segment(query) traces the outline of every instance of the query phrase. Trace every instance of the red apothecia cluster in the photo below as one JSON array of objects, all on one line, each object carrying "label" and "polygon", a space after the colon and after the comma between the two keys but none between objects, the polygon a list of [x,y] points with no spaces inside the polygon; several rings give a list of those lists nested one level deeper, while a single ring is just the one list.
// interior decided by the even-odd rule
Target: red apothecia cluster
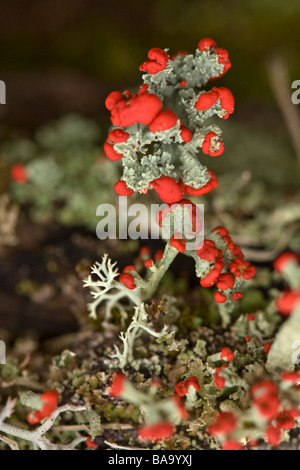
[{"label": "red apothecia cluster", "polygon": [[[104,148],[107,157],[112,160],[118,160],[123,158],[123,154],[116,150],[113,146],[127,141],[130,136],[131,128],[137,124],[144,126],[153,134],[160,133],[172,129],[179,123],[181,140],[180,146],[189,143],[193,140],[193,132],[182,123],[180,117],[171,109],[165,108],[161,97],[154,93],[148,91],[149,87],[145,82],[134,95],[128,90],[111,92],[106,99],[105,106],[110,111],[112,124],[118,127],[109,132]],[[215,175],[209,170],[210,180],[199,188],[195,188],[184,182],[182,178],[175,179],[169,176],[165,175],[148,182],[148,184],[141,192],[146,193],[149,188],[154,189],[162,200],[170,204],[181,200],[185,194],[199,196],[208,192],[217,187],[218,183]],[[200,93],[193,107],[200,112],[208,110],[218,102],[222,111],[222,118],[227,119],[234,110],[234,99],[232,93],[225,87],[215,87],[210,91]],[[144,62],[138,69],[151,75],[155,75],[165,70],[179,57],[186,56],[187,52],[180,52],[170,58],[167,52],[154,46],[148,53],[149,60]],[[221,65],[221,71],[215,76],[210,76],[209,81],[221,77],[231,66],[227,51],[221,48],[209,37],[198,42],[198,52],[216,57],[217,63]],[[203,153],[214,157],[222,154],[225,146],[216,133],[211,131],[205,135],[202,144]],[[134,189],[127,186],[125,180],[121,180],[115,184],[115,190],[119,195],[126,196],[133,194]],[[185,88],[188,83],[186,79],[178,76],[178,88]],[[176,82],[173,89],[177,87]]]}]

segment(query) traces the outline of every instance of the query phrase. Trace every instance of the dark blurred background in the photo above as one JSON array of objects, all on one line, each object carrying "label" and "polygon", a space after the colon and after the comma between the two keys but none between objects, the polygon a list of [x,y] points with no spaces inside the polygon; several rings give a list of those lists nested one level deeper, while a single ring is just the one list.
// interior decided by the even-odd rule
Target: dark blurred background
[{"label": "dark blurred background", "polygon": [[183,49],[193,52],[199,40],[204,37],[213,37],[220,46],[229,50],[233,66],[222,80],[222,85],[232,89],[238,103],[236,119],[243,115],[246,119],[263,120],[265,126],[274,119],[274,102],[266,70],[266,60],[274,54],[284,57],[288,65],[291,81],[300,78],[300,30],[300,2],[296,0],[242,0],[150,0],[146,1],[100,0],[1,0],[0,33],[0,78],[7,83],[7,105],[0,108],[2,123],[30,129],[70,111],[78,111],[86,115],[105,120],[107,116],[103,103],[106,94],[115,88],[123,89],[137,85],[140,77],[138,66],[146,57],[147,50],[152,47],[169,47],[171,54]]}]

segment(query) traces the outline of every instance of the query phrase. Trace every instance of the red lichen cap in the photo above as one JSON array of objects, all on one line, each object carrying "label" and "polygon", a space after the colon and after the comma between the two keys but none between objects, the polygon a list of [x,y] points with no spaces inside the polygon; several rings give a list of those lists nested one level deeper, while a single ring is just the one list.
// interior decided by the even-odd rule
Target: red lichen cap
[{"label": "red lichen cap", "polygon": [[220,99],[222,108],[227,112],[223,117],[223,119],[227,119],[231,113],[232,114],[234,111],[234,107],[235,103],[234,98],[232,92],[228,89],[224,87],[220,87],[216,88],[215,87],[211,90],[217,92],[218,92]]},{"label": "red lichen cap", "polygon": [[300,259],[300,257],[296,252],[287,251],[283,253],[274,261],[273,265],[274,269],[280,273],[282,273],[284,270],[287,264],[291,262],[298,262],[299,264]]},{"label": "red lichen cap", "polygon": [[296,290],[286,289],[275,301],[275,303],[276,307],[281,315],[285,316],[289,316],[300,302],[300,290]]},{"label": "red lichen cap", "polygon": [[165,69],[169,58],[168,54],[163,50],[159,48],[151,48],[148,53],[148,57],[151,61],[146,61],[142,64],[139,66],[139,70],[147,72],[151,74],[155,74]]},{"label": "red lichen cap", "polygon": [[225,378],[222,377],[218,374],[223,370],[221,369],[223,368],[219,367],[215,369],[214,379],[217,387],[222,390],[225,386]]},{"label": "red lichen cap", "polygon": [[[174,233],[170,239],[170,245],[175,248],[178,252],[183,253],[186,249],[186,242],[180,233]],[[176,237],[178,238],[175,238]],[[180,237],[182,238],[179,238]]]},{"label": "red lichen cap", "polygon": [[216,43],[213,39],[209,38],[203,38],[205,39],[200,40],[198,44],[198,49],[201,51],[206,51],[210,49],[211,48],[217,48],[217,44]]},{"label": "red lichen cap", "polygon": [[193,137],[193,135],[191,131],[185,126],[181,124],[180,127],[181,132],[180,133],[181,137],[185,143],[187,143],[191,141]]},{"label": "red lichen cap", "polygon": [[124,391],[126,379],[125,375],[119,372],[117,372],[113,377],[111,385],[109,391],[109,395],[112,397],[121,397]]},{"label": "red lichen cap", "polygon": [[145,441],[158,442],[167,439],[173,436],[175,432],[175,427],[172,423],[166,422],[160,422],[158,423],[141,427],[138,433],[138,438]]},{"label": "red lichen cap", "polygon": [[231,273],[233,273],[236,278],[244,277],[242,279],[249,280],[252,278],[256,275],[256,269],[255,267],[250,265],[250,263],[240,258],[236,258],[229,264],[228,268]]},{"label": "red lichen cap", "polygon": [[28,176],[26,171],[26,167],[22,164],[19,163],[14,165],[11,168],[10,175],[11,173],[11,179],[15,182],[19,184],[25,184],[28,180]]},{"label": "red lichen cap", "polygon": [[229,273],[221,273],[217,280],[217,287],[222,290],[225,290],[230,289],[234,286],[235,280],[233,275]]},{"label": "red lichen cap", "polygon": [[264,353],[267,354],[268,354],[272,345],[272,342],[268,342],[264,344],[263,349]]},{"label": "red lichen cap", "polygon": [[294,415],[293,410],[283,410],[283,411],[279,413],[276,417],[276,426],[280,429],[287,429],[285,430],[292,429],[295,425],[295,419]]},{"label": "red lichen cap", "polygon": [[193,387],[196,391],[200,391],[201,388],[199,382],[198,378],[196,376],[192,376],[183,381],[178,382],[175,386],[175,390],[178,396],[182,397],[186,395],[188,393],[189,387]]},{"label": "red lichen cap", "polygon": [[153,259],[150,258],[148,259],[144,262],[144,266],[150,268],[154,266],[154,262]]},{"label": "red lichen cap", "polygon": [[237,301],[243,297],[243,293],[239,291],[237,291],[233,293],[231,297],[233,299],[231,300]]},{"label": "red lichen cap", "polygon": [[115,143],[122,143],[126,141],[129,137],[129,133],[124,131],[125,130],[117,128],[112,130],[111,130],[108,135],[108,140]]},{"label": "red lichen cap", "polygon": [[177,116],[172,110],[168,109],[164,109],[156,115],[156,116],[153,120],[149,125],[149,130],[152,132],[161,132],[170,129],[175,126],[178,120]]},{"label": "red lichen cap", "polygon": [[108,138],[104,144],[104,151],[106,155],[110,160],[115,161],[119,160],[123,158],[123,154],[121,154],[115,151],[113,145],[109,142]]},{"label": "red lichen cap", "polygon": [[44,419],[50,417],[53,412],[57,407],[58,403],[58,392],[54,389],[50,389],[40,395],[40,398],[43,403],[42,409],[33,411],[28,414],[27,419],[30,424],[36,424],[40,422]]},{"label": "red lichen cap", "polygon": [[159,250],[155,253],[154,258],[157,262],[158,261],[162,259],[164,254],[164,250]]},{"label": "red lichen cap", "polygon": [[222,450],[244,450],[244,446],[242,444],[235,440],[230,439],[230,440],[225,441],[222,445]]},{"label": "red lichen cap", "polygon": [[171,204],[180,201],[183,197],[184,193],[182,189],[178,183],[172,178],[168,176],[162,176],[154,180],[149,183],[149,186],[153,188],[158,194],[162,201],[167,202],[165,203]]},{"label": "red lichen cap", "polygon": [[115,192],[121,196],[129,196],[133,194],[135,192],[130,188],[128,188],[126,182],[121,180],[119,180],[114,186]]},{"label": "red lichen cap", "polygon": [[98,448],[98,444],[97,443],[92,441],[91,439],[92,439],[90,435],[86,440],[86,443],[87,447],[91,448],[92,449],[96,449]]},{"label": "red lichen cap", "polygon": [[138,123],[146,125],[150,124],[161,109],[162,103],[159,97],[153,94],[146,93],[141,95],[137,95],[127,100],[122,100],[117,102],[111,111],[111,122],[116,126],[126,127]]},{"label": "red lichen cap", "polygon": [[237,419],[233,412],[219,412],[216,416],[214,422],[209,428],[208,430],[209,434],[214,435],[212,436],[226,435],[231,433],[236,429],[237,423]]},{"label": "red lichen cap", "polygon": [[196,254],[202,259],[210,262],[215,260],[218,256],[218,250],[215,246],[215,243],[211,240],[205,238],[203,244],[201,248],[196,250]]},{"label": "red lichen cap", "polygon": [[209,155],[213,157],[219,156],[223,153],[225,148],[224,143],[219,140],[217,140],[217,136],[218,135],[213,132],[209,132],[205,137],[202,144],[202,149],[203,153]]},{"label": "red lichen cap", "polygon": [[119,278],[120,282],[124,284],[128,289],[133,290],[137,287],[136,286],[134,278],[130,273],[122,273]]},{"label": "red lichen cap", "polygon": [[281,430],[276,427],[272,425],[270,425],[266,430],[265,435],[267,442],[273,446],[277,446],[279,444],[281,436]]},{"label": "red lichen cap", "polygon": [[235,358],[235,354],[229,348],[225,347],[221,349],[220,357],[225,359],[229,362],[230,362]]},{"label": "red lichen cap", "polygon": [[281,373],[281,379],[285,381],[290,382],[294,384],[300,384],[300,372],[290,372],[286,371]]},{"label": "red lichen cap", "polygon": [[214,295],[214,299],[215,299],[217,303],[225,303],[227,299],[226,295],[221,293],[222,292],[215,292]]},{"label": "red lichen cap", "polygon": [[112,91],[107,97],[105,101],[105,105],[108,110],[112,110],[117,103],[123,99],[123,96],[121,92],[117,91]]},{"label": "red lichen cap", "polygon": [[185,184],[184,187],[184,192],[189,195],[196,196],[200,196],[205,194],[209,192],[218,186],[218,181],[215,174],[210,170],[207,170],[211,177],[211,178],[205,185],[200,188],[197,189]]},{"label": "red lichen cap", "polygon": [[214,91],[205,92],[201,93],[198,100],[195,104],[194,106],[197,110],[201,111],[206,110],[212,107],[217,101],[220,97],[219,93],[216,88]]}]

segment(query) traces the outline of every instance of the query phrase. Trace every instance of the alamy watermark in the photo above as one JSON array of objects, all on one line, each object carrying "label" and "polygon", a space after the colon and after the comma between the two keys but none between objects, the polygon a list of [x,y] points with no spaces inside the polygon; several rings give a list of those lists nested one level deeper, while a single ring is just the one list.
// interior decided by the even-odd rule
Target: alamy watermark
[{"label": "alamy watermark", "polygon": [[4,341],[0,340],[0,364],[6,364],[6,346]]},{"label": "alamy watermark", "polygon": [[128,198],[120,196],[117,209],[113,204],[102,204],[97,207],[96,213],[101,219],[98,223],[96,229],[97,237],[102,240],[107,238],[112,239],[160,239],[158,238],[170,239],[173,235],[175,239],[180,239],[184,238],[186,242],[186,250],[194,250],[202,247],[204,236],[204,204],[194,204],[187,201],[183,204],[179,203],[175,203],[171,205],[165,204],[152,204],[148,205],[137,203],[128,206]]},{"label": "alamy watermark", "polygon": [[0,104],[6,104],[6,86],[4,81],[0,80]]},{"label": "alamy watermark", "polygon": [[300,340],[295,340],[292,344],[292,349],[296,349],[295,350],[292,354],[292,361],[294,365],[296,365],[300,364]]},{"label": "alamy watermark", "polygon": [[296,90],[292,93],[291,97],[291,100],[293,104],[298,105],[300,102],[300,80],[296,80],[292,82],[291,88]]}]

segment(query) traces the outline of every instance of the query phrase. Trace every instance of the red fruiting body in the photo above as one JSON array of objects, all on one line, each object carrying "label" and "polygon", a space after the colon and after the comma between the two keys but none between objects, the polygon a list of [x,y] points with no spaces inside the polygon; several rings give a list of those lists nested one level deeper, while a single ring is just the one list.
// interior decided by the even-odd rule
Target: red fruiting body
[{"label": "red fruiting body", "polygon": [[289,316],[293,310],[295,310],[297,304],[300,304],[300,290],[295,290],[287,289],[276,299],[275,303],[278,310],[281,315],[285,316]]},{"label": "red fruiting body", "polygon": [[281,375],[281,379],[285,381],[290,382],[294,384],[300,384],[300,372],[282,372]]},{"label": "red fruiting body", "polygon": [[122,273],[119,278],[120,282],[124,284],[128,289],[133,290],[137,287],[136,286],[134,278],[131,274],[127,273]]},{"label": "red fruiting body", "polygon": [[189,195],[196,196],[200,196],[205,194],[209,192],[218,186],[218,181],[215,175],[211,170],[207,170],[211,177],[210,181],[208,181],[205,185],[198,189],[192,187],[188,185],[184,185],[184,192]]},{"label": "red fruiting body", "polygon": [[147,84],[143,84],[140,88],[138,94],[141,95],[146,93],[149,87]]},{"label": "red fruiting body", "polygon": [[234,98],[232,92],[228,89],[224,87],[220,87],[216,88],[215,87],[211,90],[217,92],[218,92],[221,103],[222,108],[226,111],[226,113],[223,117],[223,119],[227,119],[231,113],[232,114],[234,111],[234,105],[235,103]]},{"label": "red fruiting body", "polygon": [[122,143],[126,141],[129,137],[129,133],[126,132],[121,129],[117,128],[110,131],[108,135],[108,140],[115,143]]},{"label": "red fruiting body", "polygon": [[12,166],[10,173],[11,175],[11,179],[15,182],[19,184],[23,184],[27,182],[28,181],[28,177],[27,175],[25,166],[22,164],[16,164]]},{"label": "red fruiting body", "polygon": [[214,377],[215,382],[217,387],[222,390],[225,386],[225,378],[224,378],[220,376],[219,377],[219,373],[223,370],[222,369],[221,367],[217,367],[215,372]]},{"label": "red fruiting body", "polygon": [[144,262],[144,266],[149,268],[153,267],[154,264],[153,259],[150,258],[148,259]]},{"label": "red fruiting body", "polygon": [[250,392],[253,399],[253,404],[257,409],[261,416],[269,420],[273,419],[277,415],[280,406],[280,402],[278,396],[278,392],[275,383],[269,380],[266,380],[252,386]]},{"label": "red fruiting body", "polygon": [[86,441],[87,448],[88,447],[93,449],[97,449],[98,448],[98,444],[94,442],[91,440],[91,436],[89,436]]},{"label": "red fruiting body", "polygon": [[236,292],[234,292],[231,297],[233,299],[231,300],[238,301],[241,297],[242,299],[243,295],[242,292],[238,291]]},{"label": "red fruiting body", "polygon": [[144,257],[145,255],[149,255],[151,252],[150,248],[146,246],[144,246],[140,248],[139,255],[140,257]]},{"label": "red fruiting body", "polygon": [[111,111],[111,122],[116,126],[127,127],[139,123],[146,125],[150,124],[161,109],[162,103],[159,97],[153,94],[146,94],[138,95],[126,100],[118,101]]},{"label": "red fruiting body", "polygon": [[170,129],[175,126],[178,120],[177,116],[172,110],[168,109],[164,109],[158,114],[157,115],[149,125],[149,130],[152,132],[161,132]]},{"label": "red fruiting body", "polygon": [[187,82],[186,80],[182,80],[179,82],[179,86],[183,88],[184,87],[186,86]]},{"label": "red fruiting body", "polygon": [[187,419],[188,417],[188,412],[185,407],[179,396],[175,395],[174,394],[171,398],[175,405],[179,415],[180,419]]},{"label": "red fruiting body", "polygon": [[117,91],[112,91],[108,96],[105,101],[105,105],[108,110],[112,110],[117,103],[123,99],[123,96],[121,92]]},{"label": "red fruiting body", "polygon": [[270,425],[266,430],[265,436],[268,443],[272,445],[272,446],[276,446],[279,444],[281,436],[281,432],[280,429],[279,429],[274,426]]},{"label": "red fruiting body", "polygon": [[217,280],[217,287],[222,290],[226,290],[231,288],[234,286],[235,280],[233,275],[229,273],[221,273]]},{"label": "red fruiting body", "polygon": [[165,69],[169,58],[168,54],[163,50],[159,48],[151,48],[148,53],[148,57],[151,61],[146,61],[142,64],[140,65],[139,70],[147,72],[151,74],[155,74]]},{"label": "red fruiting body", "polygon": [[248,342],[252,339],[251,338],[250,336],[246,336],[245,339],[246,342]]},{"label": "red fruiting body", "polygon": [[197,377],[193,376],[185,380],[177,383],[175,386],[175,390],[178,396],[182,397],[186,395],[188,393],[189,387],[193,386],[192,387],[197,391],[200,391],[201,388],[198,380]]},{"label": "red fruiting body", "polygon": [[[175,248],[176,248],[178,252],[183,253],[186,249],[186,242],[182,237],[182,234],[178,233],[174,233],[170,239],[170,245]],[[180,236],[181,238],[179,238]],[[178,238],[175,238],[176,237]]]},{"label": "red fruiting body", "polygon": [[225,265],[224,261],[220,258],[218,257],[215,261],[214,266],[208,274],[200,281],[200,285],[203,287],[210,287],[214,285],[222,270],[224,269]]},{"label": "red fruiting body", "polygon": [[229,434],[233,432],[236,428],[237,424],[237,420],[235,415],[231,412],[219,412],[216,416],[213,424],[209,427],[208,431],[210,435],[216,436]]},{"label": "red fruiting body", "polygon": [[180,201],[183,197],[184,193],[179,184],[169,176],[162,176],[157,179],[150,182],[149,185],[151,187],[157,192],[162,201],[167,202],[165,203],[171,204]]},{"label": "red fruiting body", "polygon": [[234,359],[235,355],[234,352],[230,351],[230,349],[225,347],[223,348],[222,349],[220,355],[221,358],[225,358],[228,362],[230,362]]},{"label": "red fruiting body", "polygon": [[288,251],[283,253],[274,261],[273,265],[274,269],[280,273],[282,273],[284,270],[287,264],[291,262],[299,262],[300,258],[298,254],[294,252],[290,252]]},{"label": "red fruiting body", "polygon": [[215,244],[212,240],[204,239],[203,245],[201,248],[196,250],[197,255],[202,259],[210,262],[215,260],[218,256],[218,250],[215,246]]},{"label": "red fruiting body", "polygon": [[128,188],[125,181],[119,180],[114,186],[115,192],[121,196],[129,196],[133,194],[134,192],[132,189]]},{"label": "red fruiting body", "polygon": [[219,57],[218,58],[218,62],[224,65],[224,67],[223,72],[216,77],[212,77],[214,78],[218,78],[222,76],[230,69],[231,65],[231,63],[229,59],[228,51],[224,49],[220,48],[216,48],[216,52]]},{"label": "red fruiting body", "polygon": [[123,373],[118,372],[113,376],[112,383],[109,390],[109,395],[112,397],[119,397],[123,394],[126,380],[126,378]]},{"label": "red fruiting body", "polygon": [[210,92],[205,92],[201,93],[198,100],[195,104],[194,106],[197,110],[201,111],[206,110],[210,108],[216,103],[220,96],[218,92],[216,91],[208,91]]},{"label": "red fruiting body", "polygon": [[214,299],[215,299],[217,303],[225,303],[227,299],[226,295],[225,295],[220,292],[216,292],[214,295]]},{"label": "red fruiting body", "polygon": [[205,39],[200,40],[198,44],[198,49],[201,51],[206,51],[210,49],[211,48],[217,48],[217,44],[216,43],[213,39],[209,38],[203,38]]},{"label": "red fruiting body", "polygon": [[121,154],[115,151],[113,146],[107,139],[106,142],[104,144],[104,151],[106,155],[110,160],[115,161],[119,160],[123,158],[123,154]]},{"label": "red fruiting body", "polygon": [[278,427],[280,429],[290,429],[294,428],[295,424],[295,419],[292,410],[283,410],[282,412],[278,413],[278,415],[276,417],[276,427]]},{"label": "red fruiting body", "polygon": [[168,422],[161,422],[159,423],[143,427],[139,429],[138,435],[139,439],[147,441],[156,442],[157,442],[170,438],[175,432],[175,428],[173,424]]},{"label": "red fruiting body", "polygon": [[136,267],[132,265],[127,265],[129,266],[124,267],[123,272],[132,271],[132,270],[136,271]]},{"label": "red fruiting body", "polygon": [[219,226],[215,228],[214,227],[213,232],[214,232],[218,234],[219,236],[224,237],[227,235],[229,235],[229,231],[225,228],[221,226]]},{"label": "red fruiting body", "polygon": [[272,345],[272,344],[271,342],[267,342],[263,347],[263,350],[265,354],[268,354],[269,351]]},{"label": "red fruiting body", "polygon": [[222,450],[242,450],[244,449],[243,445],[238,442],[239,441],[233,440],[228,440],[222,444]]},{"label": "red fruiting body", "polygon": [[244,277],[242,279],[249,280],[252,278],[256,275],[256,269],[255,267],[250,265],[250,263],[239,258],[235,258],[229,265],[228,268],[231,273],[233,273],[236,278]]},{"label": "red fruiting body", "polygon": [[254,321],[255,319],[255,314],[253,313],[249,313],[251,314],[247,314],[246,317],[248,320],[249,321]]},{"label": "red fruiting body", "polygon": [[164,250],[159,250],[155,253],[154,257],[156,261],[158,261],[162,259],[164,254]]},{"label": "red fruiting body", "polygon": [[203,153],[209,155],[213,157],[220,156],[224,151],[224,147],[225,149],[223,142],[222,142],[218,140],[217,142],[218,148],[216,148],[216,143],[214,142],[213,144],[212,139],[216,140],[217,135],[213,132],[209,132],[205,137],[203,142],[202,145],[202,149]]},{"label": "red fruiting body", "polygon": [[58,403],[58,394],[57,390],[53,389],[47,391],[40,395],[40,398],[43,403],[42,410],[36,410],[28,414],[27,419],[30,424],[36,424],[40,422],[44,419],[50,417],[53,412],[57,407]]},{"label": "red fruiting body", "polygon": [[185,126],[183,125],[180,126],[181,131],[180,135],[184,142],[187,143],[191,141],[193,136],[192,132]]}]

